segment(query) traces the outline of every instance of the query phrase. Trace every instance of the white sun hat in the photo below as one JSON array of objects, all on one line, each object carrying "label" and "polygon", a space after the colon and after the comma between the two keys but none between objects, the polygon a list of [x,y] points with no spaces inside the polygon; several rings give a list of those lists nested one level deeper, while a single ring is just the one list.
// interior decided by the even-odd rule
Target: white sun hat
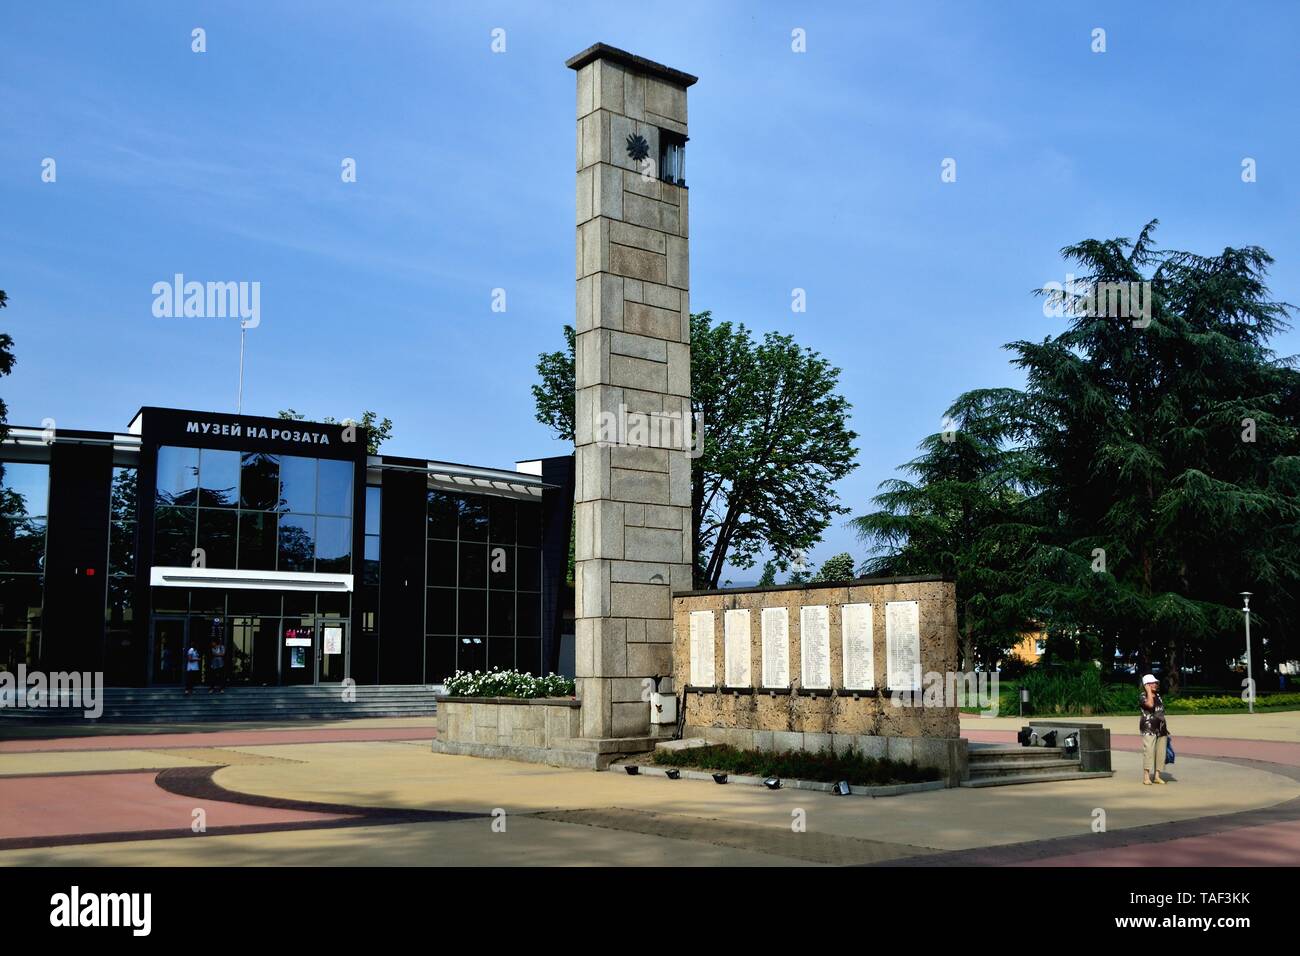
[{"label": "white sun hat", "polygon": [[1154,683],[1158,684],[1159,682],[1155,676],[1151,674],[1146,674],[1142,679],[1142,685]]}]

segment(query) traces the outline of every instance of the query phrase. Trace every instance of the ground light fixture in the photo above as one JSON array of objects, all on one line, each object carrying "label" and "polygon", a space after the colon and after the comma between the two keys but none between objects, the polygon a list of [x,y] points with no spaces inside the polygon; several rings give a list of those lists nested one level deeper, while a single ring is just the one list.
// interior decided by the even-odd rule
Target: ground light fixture
[{"label": "ground light fixture", "polygon": [[1029,747],[1034,745],[1037,739],[1037,734],[1032,728],[1026,727],[1020,730],[1017,734],[1017,739],[1020,745],[1025,747]]},{"label": "ground light fixture", "polygon": [[851,786],[847,780],[842,780],[833,785],[832,794],[840,796],[846,796],[851,794]]},{"label": "ground light fixture", "polygon": [[1077,731],[1069,733],[1062,744],[1066,755],[1073,756],[1077,753],[1079,745],[1079,733]]},{"label": "ground light fixture", "polygon": [[716,772],[712,774],[713,781],[718,784],[726,784],[728,781],[728,773]]},{"label": "ground light fixture", "polygon": [[764,786],[771,790],[776,790],[781,788],[781,779],[776,776],[765,778],[764,782]]},{"label": "ground light fixture", "polygon": [[680,771],[676,768],[672,768],[665,770],[666,779],[675,780],[680,779]]},{"label": "ground light fixture", "polygon": [[625,765],[625,770],[628,775],[639,775],[639,766],[634,764]]},{"label": "ground light fixture", "polygon": [[1042,736],[1042,745],[1045,747],[1052,748],[1056,747],[1056,743],[1058,735],[1058,731],[1052,730]]}]

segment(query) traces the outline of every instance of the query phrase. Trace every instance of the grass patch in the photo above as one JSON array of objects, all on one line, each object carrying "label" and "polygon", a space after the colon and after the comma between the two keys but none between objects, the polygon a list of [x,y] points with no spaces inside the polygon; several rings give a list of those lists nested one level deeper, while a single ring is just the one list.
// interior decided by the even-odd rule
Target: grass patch
[{"label": "grass patch", "polygon": [[[1068,690],[1068,683],[1062,679],[1039,680],[1030,684],[1030,701],[1024,716],[1041,718],[1061,716],[1137,716],[1138,688],[1127,684],[1107,683],[1094,685],[1090,678],[1084,680],[1079,690]],[[1219,714],[1246,713],[1248,708],[1239,693],[1196,687],[1176,696],[1163,694],[1167,714]],[[1300,710],[1300,691],[1261,693],[1255,700],[1255,711],[1275,711]],[[998,716],[1015,717],[1019,715],[1019,691],[1028,681],[999,681]],[[977,714],[982,711],[976,707],[961,708],[962,713]]]},{"label": "grass patch", "polygon": [[764,777],[773,776],[829,783],[845,780],[857,786],[878,786],[935,781],[943,776],[937,768],[917,766],[915,762],[903,762],[867,756],[853,750],[838,755],[827,748],[816,752],[799,751],[771,752],[738,749],[729,745],[712,745],[676,751],[655,751],[652,758],[654,765]]}]

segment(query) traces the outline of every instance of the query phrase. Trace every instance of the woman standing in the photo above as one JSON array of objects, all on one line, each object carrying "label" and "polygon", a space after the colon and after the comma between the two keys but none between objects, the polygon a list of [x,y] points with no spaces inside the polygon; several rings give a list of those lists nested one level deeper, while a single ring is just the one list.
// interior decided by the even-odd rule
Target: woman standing
[{"label": "woman standing", "polygon": [[1168,731],[1163,701],[1158,692],[1158,679],[1149,673],[1142,678],[1143,687],[1140,699],[1140,730],[1143,748],[1143,785],[1157,784],[1162,785],[1166,783],[1161,776],[1165,766]]}]

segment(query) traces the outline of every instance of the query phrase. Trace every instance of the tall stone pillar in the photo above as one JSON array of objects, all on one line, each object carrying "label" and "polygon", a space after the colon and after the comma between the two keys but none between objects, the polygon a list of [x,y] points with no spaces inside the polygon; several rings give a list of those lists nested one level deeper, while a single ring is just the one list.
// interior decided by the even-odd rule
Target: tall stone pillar
[{"label": "tall stone pillar", "polygon": [[576,676],[585,738],[626,738],[650,735],[650,705],[644,692],[646,678],[672,674],[671,592],[691,587],[690,372],[688,193],[684,181],[684,152],[687,130],[687,89],[697,78],[599,43],[566,62],[577,74],[577,247],[575,485]]}]

